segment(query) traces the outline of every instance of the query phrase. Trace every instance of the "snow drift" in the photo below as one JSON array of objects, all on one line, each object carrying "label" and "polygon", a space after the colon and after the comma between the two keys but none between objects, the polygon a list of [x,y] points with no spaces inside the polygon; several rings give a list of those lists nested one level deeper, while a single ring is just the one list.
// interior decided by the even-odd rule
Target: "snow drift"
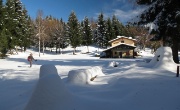
[{"label": "snow drift", "polygon": [[173,61],[172,50],[170,47],[161,47],[159,48],[158,48],[155,54],[155,55],[151,61],[146,65],[147,67],[158,68],[162,68],[162,69],[171,71],[176,72],[177,66],[177,64]]},{"label": "snow drift", "polygon": [[[40,69],[40,77],[38,82],[30,99],[28,103],[25,108],[25,110],[60,110],[60,109],[64,110],[68,110],[73,108],[72,96],[66,88],[61,80],[61,79],[58,74],[57,71],[56,67],[53,65],[42,65]],[[71,106],[68,105],[70,104]]]},{"label": "snow drift", "polygon": [[94,80],[97,76],[101,76],[105,74],[103,73],[101,68],[98,66],[93,67],[88,69],[84,69],[74,70],[69,71],[68,76],[68,81],[69,83],[80,84],[90,84],[90,82]]}]

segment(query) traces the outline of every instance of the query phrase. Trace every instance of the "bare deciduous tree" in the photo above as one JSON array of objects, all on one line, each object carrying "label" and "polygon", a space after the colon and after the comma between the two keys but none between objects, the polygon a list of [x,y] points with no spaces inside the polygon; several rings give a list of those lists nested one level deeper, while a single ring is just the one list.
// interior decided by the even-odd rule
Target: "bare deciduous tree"
[{"label": "bare deciduous tree", "polygon": [[38,36],[39,42],[39,57],[40,57],[41,43],[42,41],[43,45],[43,48],[42,46],[43,50],[43,55],[44,53],[44,44],[45,38],[47,35],[46,36],[45,31],[47,27],[46,28],[47,24],[46,26],[46,20],[43,19],[43,11],[42,10],[38,10],[37,17],[35,21],[36,33],[37,38]]}]

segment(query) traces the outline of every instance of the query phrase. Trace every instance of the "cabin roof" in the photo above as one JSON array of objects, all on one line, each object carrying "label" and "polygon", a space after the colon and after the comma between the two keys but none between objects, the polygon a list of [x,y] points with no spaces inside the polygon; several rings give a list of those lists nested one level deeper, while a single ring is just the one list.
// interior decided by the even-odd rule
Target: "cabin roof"
[{"label": "cabin roof", "polygon": [[128,49],[132,49],[133,47],[133,49],[137,47],[135,46],[123,43],[121,43],[117,45],[109,48],[105,50],[104,51],[104,52],[115,48],[118,47],[123,47],[121,46],[125,47],[126,46],[130,48]]},{"label": "cabin roof", "polygon": [[131,40],[136,41],[136,39],[132,39],[132,37],[119,36],[117,36],[117,38],[111,40],[108,42],[112,42],[121,38],[125,38]]}]

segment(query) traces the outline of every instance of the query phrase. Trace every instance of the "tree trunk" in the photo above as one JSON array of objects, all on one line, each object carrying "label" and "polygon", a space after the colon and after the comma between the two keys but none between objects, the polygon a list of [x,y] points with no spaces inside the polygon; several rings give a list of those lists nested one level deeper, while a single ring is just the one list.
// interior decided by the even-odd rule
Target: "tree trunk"
[{"label": "tree trunk", "polygon": [[44,37],[43,39],[43,56],[44,54]]},{"label": "tree trunk", "polygon": [[172,49],[173,59],[175,63],[179,63],[178,52],[178,46],[179,48],[178,43],[178,39],[173,38],[173,44]]},{"label": "tree trunk", "polygon": [[58,47],[56,45],[56,55],[58,52]]},{"label": "tree trunk", "polygon": [[25,46],[23,51],[25,52],[27,49]]},{"label": "tree trunk", "polygon": [[[41,48],[40,43],[41,45],[40,40],[40,34],[39,36],[39,58],[40,56],[40,46]],[[38,32],[40,33],[40,31]]]},{"label": "tree trunk", "polygon": [[88,51],[87,52],[89,53],[89,47],[87,45],[87,49]]},{"label": "tree trunk", "polygon": [[75,55],[76,49],[77,48],[74,48],[73,55]]},{"label": "tree trunk", "polygon": [[[18,54],[18,50],[16,46],[15,48],[16,54]],[[20,49],[22,50],[22,48]],[[21,52],[22,52],[23,51],[21,51]]]}]

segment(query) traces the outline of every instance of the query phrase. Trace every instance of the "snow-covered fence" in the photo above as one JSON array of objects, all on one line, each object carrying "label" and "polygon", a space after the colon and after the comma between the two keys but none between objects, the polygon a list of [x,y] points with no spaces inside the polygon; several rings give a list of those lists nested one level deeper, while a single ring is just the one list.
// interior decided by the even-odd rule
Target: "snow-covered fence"
[{"label": "snow-covered fence", "polygon": [[98,66],[96,66],[91,68],[85,69],[73,70],[69,71],[68,76],[68,82],[76,84],[89,84],[91,80],[92,82],[97,76],[101,76],[105,74],[103,73],[101,68]]}]

